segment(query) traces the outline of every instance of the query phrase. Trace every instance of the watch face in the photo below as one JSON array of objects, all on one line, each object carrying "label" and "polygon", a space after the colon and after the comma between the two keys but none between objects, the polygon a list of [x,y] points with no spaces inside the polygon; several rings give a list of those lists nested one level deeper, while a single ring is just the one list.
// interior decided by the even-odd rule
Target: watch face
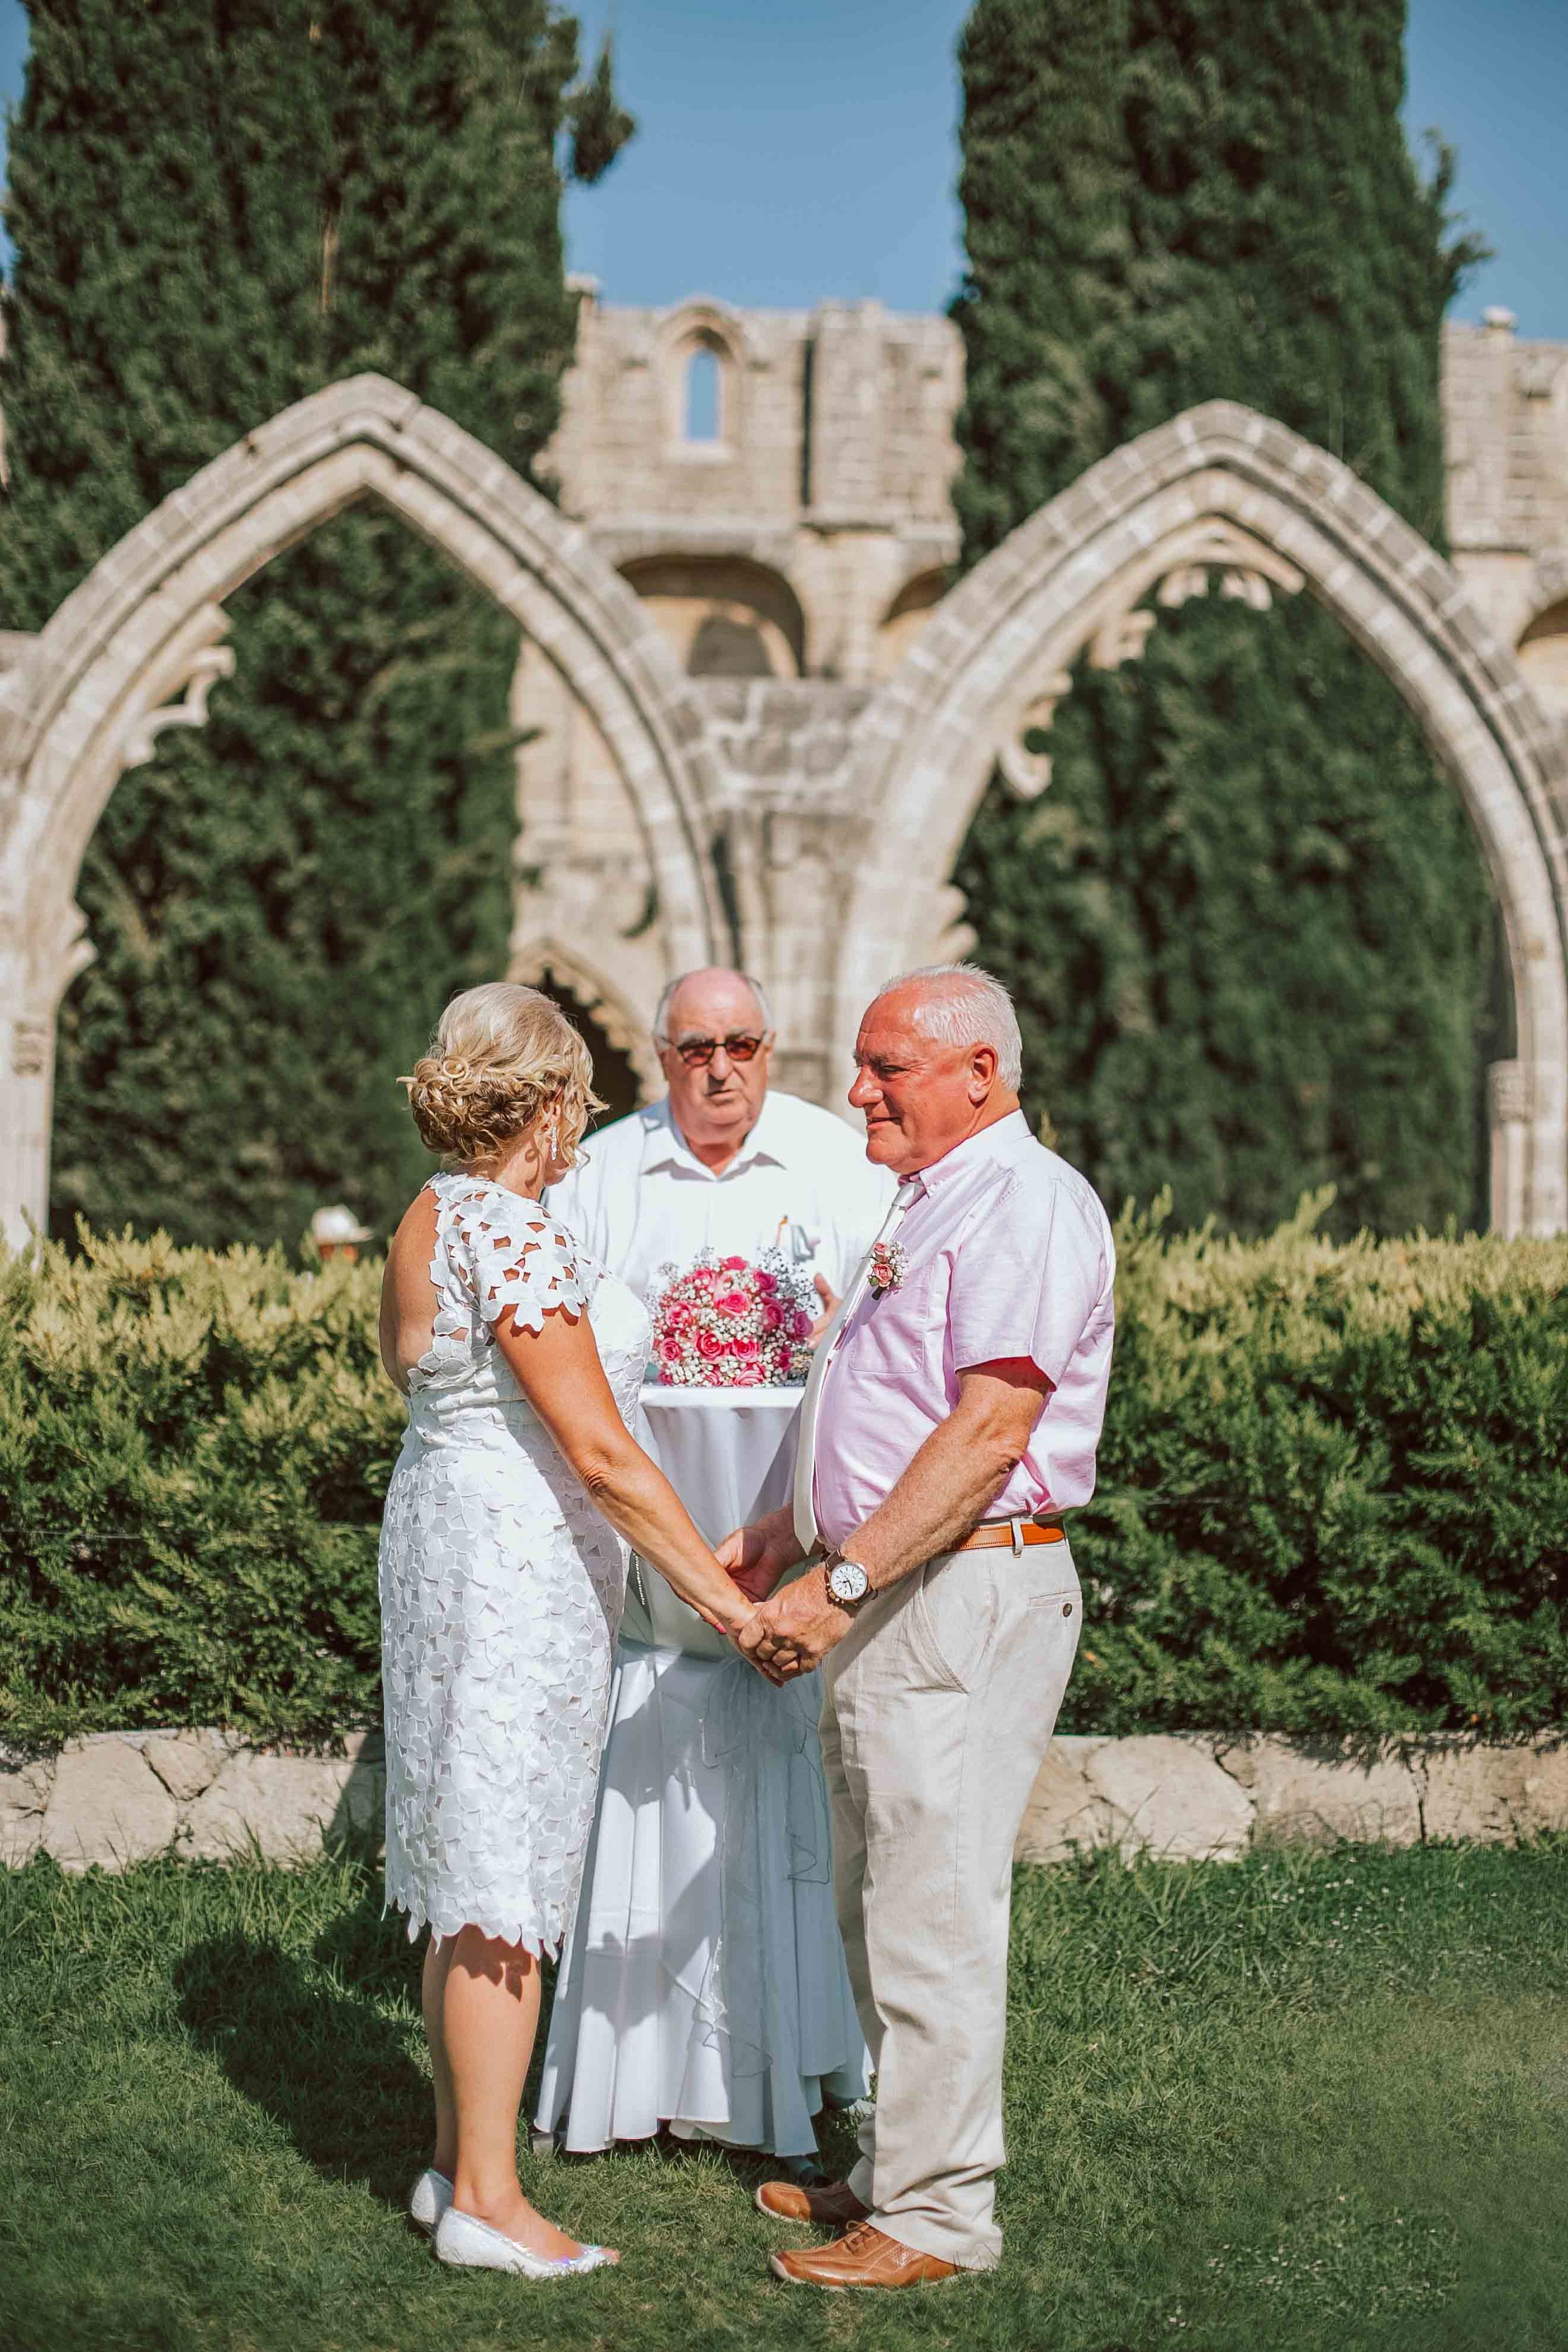
[{"label": "watch face", "polygon": [[827,1580],[828,1588],[834,1599],[842,1603],[852,1603],[863,1599],[868,1589],[868,1580],[865,1570],[857,1563],[842,1559],[834,1566]]}]

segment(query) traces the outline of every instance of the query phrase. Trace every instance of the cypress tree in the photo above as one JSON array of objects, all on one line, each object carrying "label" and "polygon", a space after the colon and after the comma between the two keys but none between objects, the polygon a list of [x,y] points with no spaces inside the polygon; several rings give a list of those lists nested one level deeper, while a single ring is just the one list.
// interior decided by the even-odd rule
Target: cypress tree
[{"label": "cypress tree", "polygon": [[[156,502],[241,435],[317,387],[363,369],[392,376],[525,469],[554,427],[574,320],[562,269],[560,146],[574,131],[583,175],[596,176],[629,132],[608,71],[576,91],[576,26],[542,0],[28,0],[33,38],[26,94],[12,137],[8,222],[17,251],[5,401],[13,481],[0,560],[3,625],[36,628],[88,568]],[[452,989],[502,970],[510,927],[514,742],[507,714],[516,627],[395,518],[366,506],[331,521],[230,599],[237,676],[215,692],[207,730],[164,736],[155,762],[119,782],[89,851],[79,890],[99,954],[61,1010],[52,1220],[164,1226],[183,1241],[295,1239],[313,1204],[343,1197],[384,1229],[427,1167],[394,1086]]]},{"label": "cypress tree", "polygon": [[[1054,777],[1041,802],[1021,808],[994,782],[956,867],[984,960],[1018,992],[1033,1108],[1113,1200],[1172,1188],[1177,1217],[1258,1230],[1289,1211],[1303,1187],[1334,1182],[1340,1226],[1401,1230],[1476,1212],[1475,1113],[1491,920],[1480,858],[1462,810],[1394,689],[1305,593],[1262,614],[1211,593],[1160,615],[1142,660],[1105,673],[1080,663],[1050,733]],[[1107,451],[1202,400],[1225,395],[1278,417],[1343,460],[1431,541],[1442,538],[1441,316],[1475,248],[1447,234],[1447,161],[1423,183],[1402,138],[1404,0],[977,0],[962,40],[967,273],[955,309],[969,358],[958,504],[970,562]]]}]

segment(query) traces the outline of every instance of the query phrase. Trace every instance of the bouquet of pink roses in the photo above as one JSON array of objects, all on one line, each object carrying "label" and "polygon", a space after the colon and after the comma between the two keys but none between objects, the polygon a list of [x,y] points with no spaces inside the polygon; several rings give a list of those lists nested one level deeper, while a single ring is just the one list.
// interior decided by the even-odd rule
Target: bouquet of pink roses
[{"label": "bouquet of pink roses", "polygon": [[703,1251],[684,1274],[669,1265],[659,1271],[671,1276],[654,1305],[654,1356],[659,1381],[666,1384],[717,1387],[798,1384],[806,1381],[811,1360],[809,1336],[819,1304],[809,1273],[791,1265],[780,1252],[769,1248],[753,1263],[735,1255],[720,1258],[710,1250]]}]

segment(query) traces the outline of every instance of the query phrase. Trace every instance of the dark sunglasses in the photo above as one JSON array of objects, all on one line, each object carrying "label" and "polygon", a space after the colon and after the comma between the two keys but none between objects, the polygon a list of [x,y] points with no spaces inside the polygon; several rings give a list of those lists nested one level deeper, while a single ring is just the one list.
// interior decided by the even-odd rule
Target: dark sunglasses
[{"label": "dark sunglasses", "polygon": [[675,1043],[675,1049],[688,1067],[701,1067],[710,1064],[715,1053],[722,1048],[731,1061],[743,1064],[752,1059],[765,1043],[764,1036],[740,1033],[719,1039],[700,1037],[682,1040]]}]

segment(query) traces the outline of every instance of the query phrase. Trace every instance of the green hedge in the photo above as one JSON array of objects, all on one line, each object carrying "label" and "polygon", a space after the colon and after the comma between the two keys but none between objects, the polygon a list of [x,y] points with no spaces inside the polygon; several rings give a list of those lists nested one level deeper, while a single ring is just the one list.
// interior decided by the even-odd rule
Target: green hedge
[{"label": "green hedge", "polygon": [[340,1264],[297,1275],[278,1252],[178,1250],[166,1238],[103,1240],[84,1235],[80,1255],[49,1244],[37,1267],[13,1258],[0,1276],[0,1737],[48,1739],[79,1728],[225,1722],[281,1734],[319,1735],[375,1720],[379,1707],[375,1557],[380,1505],[400,1440],[404,1409],[380,1370],[374,1330],[380,1268]]},{"label": "green hedge", "polygon": [[[1155,1219],[1123,1221],[1121,1332],[1099,1494],[1074,1537],[1090,1605],[1063,1728],[1114,1732],[1218,1726],[1353,1736],[1437,1727],[1508,1738],[1568,1717],[1568,1241],[1416,1240],[1335,1245],[1315,1234],[1315,1205],[1262,1243],[1162,1235]],[[304,1737],[376,1719],[374,1555],[379,1508],[403,1415],[376,1363],[374,1265],[293,1273],[278,1253],[178,1251],[166,1241],[84,1239],[83,1251],[0,1266],[0,1738],[44,1741],[78,1728],[204,1721]]]},{"label": "green hedge", "polygon": [[1248,1244],[1204,1234],[1163,1241],[1153,1220],[1122,1229],[1120,1334],[1100,1486],[1074,1545],[1089,1593],[1085,1638],[1062,1728],[1114,1732],[1237,1726],[1310,1735],[1445,1729],[1503,1738],[1568,1720],[1568,1240],[1321,1240],[1312,1230],[1321,1198],[1269,1237]]}]

